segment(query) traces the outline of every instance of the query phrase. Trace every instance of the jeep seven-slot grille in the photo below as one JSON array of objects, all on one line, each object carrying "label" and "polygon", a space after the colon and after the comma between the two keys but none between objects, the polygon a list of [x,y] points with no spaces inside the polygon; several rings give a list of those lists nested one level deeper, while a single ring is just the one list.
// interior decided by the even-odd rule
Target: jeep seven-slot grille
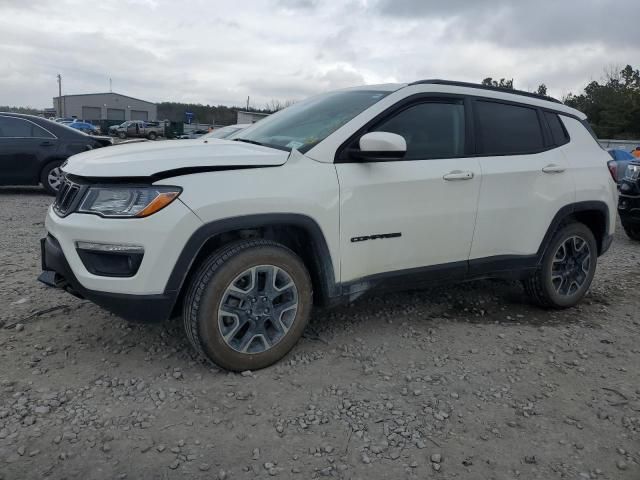
[{"label": "jeep seven-slot grille", "polygon": [[54,204],[54,209],[59,215],[63,216],[68,213],[70,208],[73,204],[80,190],[80,186],[74,183],[65,177],[58,191]]}]

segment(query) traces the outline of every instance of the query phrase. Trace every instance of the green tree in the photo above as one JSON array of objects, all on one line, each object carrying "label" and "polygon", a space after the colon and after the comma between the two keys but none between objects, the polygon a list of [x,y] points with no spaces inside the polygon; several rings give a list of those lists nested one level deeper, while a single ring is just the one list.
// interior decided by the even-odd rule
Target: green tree
[{"label": "green tree", "polygon": [[628,65],[619,72],[613,71],[608,72],[602,82],[592,81],[585,87],[584,92],[578,95],[569,94],[565,100],[566,104],[583,112],[587,115],[596,135],[600,138],[623,139],[640,139],[640,71]]},{"label": "green tree", "polygon": [[543,83],[539,85],[537,90],[536,92],[538,95],[547,96],[547,86]]},{"label": "green tree", "polygon": [[491,77],[486,77],[488,78],[483,79],[481,83],[483,85],[490,86],[507,89],[513,89],[513,79],[506,80],[505,78],[501,78],[499,81],[495,80]]}]

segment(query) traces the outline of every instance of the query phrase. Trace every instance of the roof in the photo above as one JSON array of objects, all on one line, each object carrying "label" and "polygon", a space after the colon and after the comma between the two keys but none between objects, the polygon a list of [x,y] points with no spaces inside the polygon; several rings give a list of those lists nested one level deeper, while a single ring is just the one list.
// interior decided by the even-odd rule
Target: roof
[{"label": "roof", "polygon": [[490,85],[478,84],[469,82],[453,81],[438,79],[428,79],[426,80],[420,80],[412,83],[409,85],[426,84],[431,84],[455,86],[487,90],[498,91],[504,93],[508,93],[540,99],[557,103],[563,103],[554,98],[539,94],[520,90],[504,88]]},{"label": "roof", "polygon": [[[74,94],[66,95],[62,95],[63,98],[68,97],[92,96],[105,95],[113,95],[130,99],[142,102],[152,104],[156,104],[150,101],[144,100],[126,95],[115,92],[99,92],[97,93]],[[54,97],[54,99],[61,98],[58,96]]]}]

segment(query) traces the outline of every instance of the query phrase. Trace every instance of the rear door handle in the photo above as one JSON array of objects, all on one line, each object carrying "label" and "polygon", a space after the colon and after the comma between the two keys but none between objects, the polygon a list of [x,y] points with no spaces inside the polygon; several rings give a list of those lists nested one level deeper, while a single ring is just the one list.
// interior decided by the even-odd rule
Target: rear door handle
[{"label": "rear door handle", "polygon": [[447,181],[451,181],[470,180],[474,178],[474,173],[470,171],[465,171],[455,170],[443,175],[443,179]]},{"label": "rear door handle", "polygon": [[560,173],[565,172],[566,168],[562,166],[554,164],[550,164],[542,168],[543,173]]},{"label": "rear door handle", "polygon": [[40,144],[40,146],[52,146],[53,144],[53,142],[49,141],[42,141]]}]

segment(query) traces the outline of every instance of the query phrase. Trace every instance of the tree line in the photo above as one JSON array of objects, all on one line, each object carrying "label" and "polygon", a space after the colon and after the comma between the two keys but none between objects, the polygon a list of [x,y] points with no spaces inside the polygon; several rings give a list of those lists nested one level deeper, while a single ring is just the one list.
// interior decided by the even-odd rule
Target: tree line
[{"label": "tree line", "polygon": [[[563,103],[585,113],[598,138],[617,139],[640,139],[640,70],[634,69],[630,64],[622,69],[610,68],[605,72],[604,80],[590,82],[580,94],[571,93],[562,99]],[[484,85],[507,89],[514,89],[514,79],[506,79],[494,80],[490,76],[480,82]],[[541,95],[547,95],[547,88],[545,84],[541,84],[535,92]]]},{"label": "tree line", "polygon": [[[640,139],[640,71],[628,65],[622,69],[609,68],[602,80],[589,82],[582,93],[576,94],[571,93],[562,99],[563,103],[584,112],[588,117],[595,132],[599,138],[619,139]],[[234,107],[172,102],[162,102],[157,104],[159,121],[167,119],[174,122],[186,122],[185,112],[194,113],[193,122],[209,124],[227,125],[237,123],[237,110],[247,110],[246,107]],[[270,100],[263,109],[250,107],[249,111],[264,113],[272,113],[295,103],[290,101]],[[496,79],[488,77],[480,82],[484,85],[507,89],[514,89],[514,80],[505,78]],[[40,110],[29,107],[20,107],[0,106],[0,111],[7,111],[31,114],[40,114]],[[543,83],[538,86],[534,93],[547,96],[547,86]]]}]

